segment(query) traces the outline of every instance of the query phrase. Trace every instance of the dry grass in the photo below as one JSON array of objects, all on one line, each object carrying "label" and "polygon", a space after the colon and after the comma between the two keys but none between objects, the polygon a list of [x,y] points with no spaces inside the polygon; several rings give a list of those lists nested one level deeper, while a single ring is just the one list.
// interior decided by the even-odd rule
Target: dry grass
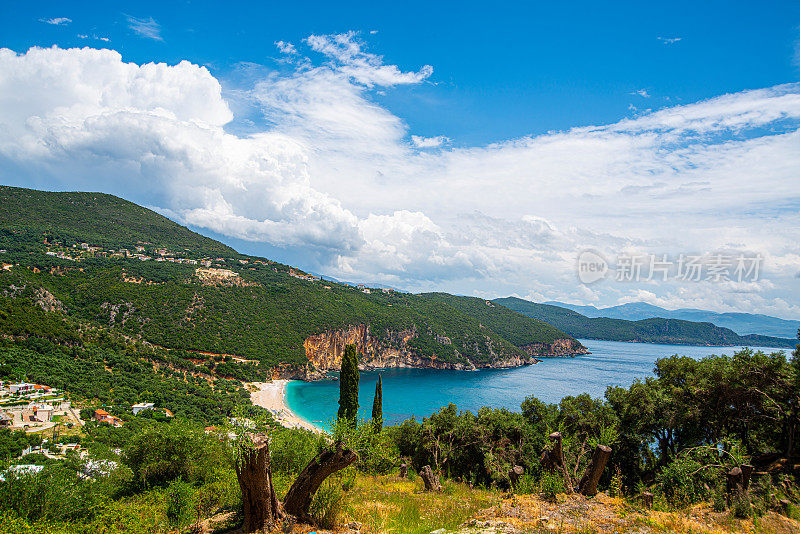
[{"label": "dry grass", "polygon": [[774,513],[769,513],[757,519],[751,520],[734,519],[728,512],[714,512],[710,505],[705,504],[678,511],[646,511],[632,505],[623,499],[609,497],[602,493],[590,499],[580,495],[559,495],[555,502],[543,499],[538,495],[519,495],[503,500],[500,505],[483,511],[477,516],[478,520],[500,521],[520,532],[538,532],[611,534],[624,533],[651,534],[661,533],[680,534],[732,534],[736,533],[771,534],[800,534],[800,523]]},{"label": "dry grass", "polygon": [[[394,476],[369,476],[358,474],[352,487],[346,494],[337,532],[354,532],[347,526],[354,522],[360,523],[360,534],[428,534],[443,528],[449,534],[663,534],[800,534],[800,522],[772,513],[750,520],[736,519],[726,512],[717,512],[708,504],[675,511],[646,511],[622,498],[613,498],[601,493],[591,499],[580,495],[557,495],[554,501],[537,494],[523,495],[501,494],[495,491],[475,489],[448,481],[441,493],[424,492],[421,480],[413,482]],[[291,533],[326,532],[306,525],[295,525]]]},{"label": "dry grass", "polygon": [[343,525],[355,521],[363,524],[361,532],[369,533],[426,534],[439,529],[454,530],[483,509],[496,504],[499,499],[498,494],[478,489],[472,489],[465,485],[446,482],[441,492],[424,492],[421,478],[413,482],[393,476],[359,476],[353,489],[348,493],[342,519]]}]

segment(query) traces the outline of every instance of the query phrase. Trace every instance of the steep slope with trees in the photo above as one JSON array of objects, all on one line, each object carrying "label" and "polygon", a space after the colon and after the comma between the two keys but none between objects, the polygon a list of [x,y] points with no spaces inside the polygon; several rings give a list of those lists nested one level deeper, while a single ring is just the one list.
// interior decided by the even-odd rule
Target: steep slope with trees
[{"label": "steep slope with trees", "polygon": [[[267,259],[242,255],[222,244],[199,235],[147,209],[109,195],[82,193],[49,193],[9,187],[0,189],[0,247],[5,268],[0,273],[0,291],[13,299],[22,288],[47,297],[66,316],[166,348],[211,354],[195,356],[235,378],[265,376],[269,368],[285,365],[298,372],[310,360],[322,369],[337,369],[347,333],[358,332],[360,350],[379,362],[394,357],[387,365],[458,368],[522,365],[536,356],[557,352],[586,350],[570,336],[538,321],[513,313],[499,306],[482,309],[465,297],[416,295],[387,291],[362,291],[349,285],[325,281]],[[239,366],[241,360],[254,360],[261,365]]]},{"label": "steep slope with trees", "polygon": [[112,195],[97,193],[71,192],[48,192],[0,185],[0,229],[4,230],[3,240],[13,240],[15,235],[21,241],[32,236],[37,243],[44,238],[54,241],[86,242],[107,248],[131,247],[140,242],[181,250],[187,249],[202,254],[236,254],[233,249],[219,242],[196,233],[150,210]]}]

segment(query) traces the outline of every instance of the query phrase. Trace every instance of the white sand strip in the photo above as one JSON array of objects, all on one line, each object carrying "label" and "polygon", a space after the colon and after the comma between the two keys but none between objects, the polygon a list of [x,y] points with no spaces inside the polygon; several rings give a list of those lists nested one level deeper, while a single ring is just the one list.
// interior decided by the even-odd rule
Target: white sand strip
[{"label": "white sand strip", "polygon": [[251,399],[253,404],[265,408],[271,412],[276,421],[285,427],[294,428],[301,428],[320,433],[323,431],[311,423],[301,418],[291,411],[285,401],[286,387],[289,381],[284,379],[267,382],[257,382],[245,384],[251,392]]}]

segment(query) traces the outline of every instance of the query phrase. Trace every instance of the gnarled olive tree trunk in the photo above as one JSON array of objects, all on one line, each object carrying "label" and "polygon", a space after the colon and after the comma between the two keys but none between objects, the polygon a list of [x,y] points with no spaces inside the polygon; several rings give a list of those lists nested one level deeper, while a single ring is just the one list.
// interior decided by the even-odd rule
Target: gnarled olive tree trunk
[{"label": "gnarled olive tree trunk", "polygon": [[309,511],[310,504],[313,496],[327,477],[339,470],[343,469],[355,462],[358,458],[356,452],[348,448],[343,448],[342,443],[337,440],[334,449],[327,449],[319,453],[303,470],[292,485],[284,498],[283,507],[284,512],[292,515],[305,522],[310,522]]}]

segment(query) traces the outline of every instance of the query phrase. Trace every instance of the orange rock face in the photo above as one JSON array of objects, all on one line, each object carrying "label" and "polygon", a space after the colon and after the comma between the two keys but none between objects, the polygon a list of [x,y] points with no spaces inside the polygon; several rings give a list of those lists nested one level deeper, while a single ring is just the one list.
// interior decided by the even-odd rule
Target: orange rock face
[{"label": "orange rock face", "polygon": [[[305,353],[311,366],[320,371],[341,370],[341,360],[346,345],[355,344],[360,355],[359,367],[363,370],[374,368],[424,368],[469,370],[476,368],[476,364],[466,358],[460,362],[445,362],[437,359],[435,355],[420,354],[408,347],[408,342],[418,336],[415,328],[399,331],[388,331],[379,339],[371,335],[369,325],[351,325],[342,329],[323,332],[309,337],[304,342]],[[505,368],[531,364],[536,362],[536,356],[565,356],[582,353],[586,349],[572,339],[561,339],[549,344],[537,344],[521,347],[523,354],[494,359],[489,363],[478,364],[477,367]],[[445,345],[451,345],[451,340],[444,336],[436,336],[436,342]]]}]

